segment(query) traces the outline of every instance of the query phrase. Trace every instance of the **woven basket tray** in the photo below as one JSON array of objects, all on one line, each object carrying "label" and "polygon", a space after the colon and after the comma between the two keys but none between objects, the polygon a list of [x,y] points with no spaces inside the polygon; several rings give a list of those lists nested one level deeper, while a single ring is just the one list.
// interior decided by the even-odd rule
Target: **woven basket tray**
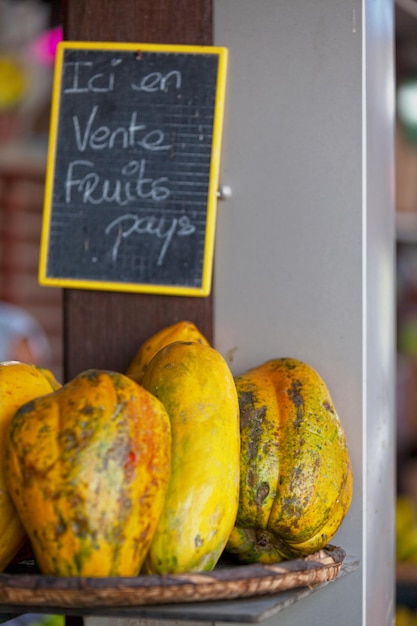
[{"label": "woven basket tray", "polygon": [[254,597],[302,587],[308,587],[331,581],[337,577],[345,557],[345,552],[339,547],[330,546],[310,556],[273,565],[252,565],[218,566],[211,572],[161,576],[115,577],[101,578],[61,577],[46,576],[38,574],[0,574],[0,604],[27,607],[78,608],[143,606]]}]

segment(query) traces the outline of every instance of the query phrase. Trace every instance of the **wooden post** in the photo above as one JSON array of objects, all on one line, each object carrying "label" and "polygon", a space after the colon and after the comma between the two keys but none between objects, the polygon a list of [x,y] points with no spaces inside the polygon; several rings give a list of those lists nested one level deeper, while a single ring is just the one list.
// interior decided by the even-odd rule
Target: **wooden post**
[{"label": "wooden post", "polygon": [[[213,333],[213,298],[162,296],[81,290],[64,290],[64,379],[69,380],[81,371],[91,367],[124,371],[134,353],[142,341],[161,328],[182,319],[192,320],[211,342]],[[212,45],[212,0],[178,0],[170,4],[162,0],[125,0],[121,3],[110,0],[66,0],[63,13],[65,40],[105,41],[205,45]],[[83,619],[77,616],[66,616],[66,626],[81,626]]]},{"label": "wooden post", "polygon": [[[213,297],[194,297],[166,296],[64,289],[64,380],[69,380],[81,371],[92,367],[124,371],[139,345],[148,337],[161,328],[182,319],[188,319],[194,322],[211,342],[213,333]],[[122,3],[117,3],[112,0],[86,0],[82,2],[68,0],[64,6],[64,39],[69,40],[132,42],[203,45],[212,45],[212,0],[178,0],[174,3],[168,3],[161,0],[126,0]]]}]

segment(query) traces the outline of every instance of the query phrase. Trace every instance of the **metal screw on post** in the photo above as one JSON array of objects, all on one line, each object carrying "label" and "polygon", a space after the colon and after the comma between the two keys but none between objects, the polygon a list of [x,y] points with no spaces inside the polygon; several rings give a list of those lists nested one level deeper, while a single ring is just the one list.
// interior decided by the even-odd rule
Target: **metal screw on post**
[{"label": "metal screw on post", "polygon": [[230,186],[226,185],[220,185],[217,192],[217,199],[220,200],[228,200],[232,195],[232,191]]}]

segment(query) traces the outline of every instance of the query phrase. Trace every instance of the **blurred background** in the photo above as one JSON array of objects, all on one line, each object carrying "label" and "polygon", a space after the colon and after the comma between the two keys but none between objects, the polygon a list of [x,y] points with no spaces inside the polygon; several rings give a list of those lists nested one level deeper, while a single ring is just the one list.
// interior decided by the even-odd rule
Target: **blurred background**
[{"label": "blurred background", "polygon": [[[43,189],[46,166],[48,133],[54,53],[57,41],[62,37],[61,1],[21,0],[0,0],[0,303],[10,303],[20,308],[42,327],[48,341],[50,350],[33,357],[42,365],[50,367],[58,379],[62,381],[62,290],[38,286],[37,277],[43,201]],[[2,348],[2,338],[6,333],[7,312],[0,308],[0,360],[13,357],[18,358],[23,353],[6,354]],[[9,321],[14,324],[13,331],[17,333],[16,317],[12,316]]]},{"label": "blurred background", "polygon": [[[62,290],[39,287],[37,280],[37,273],[43,202],[43,190],[46,166],[49,118],[55,46],[62,35],[61,1],[0,0],[0,360],[13,359],[35,362],[51,369],[58,379],[62,381]],[[5,622],[11,626],[64,626],[64,616],[26,614]]]},{"label": "blurred background", "polygon": [[417,501],[417,2],[413,0],[396,0],[396,66],[397,116],[395,133],[396,149],[396,184],[397,264],[397,391],[398,453],[398,491],[409,494]]},{"label": "blurred background", "polygon": [[[0,0],[0,302],[14,305],[29,315],[41,328],[48,344],[48,350],[37,359],[52,370],[58,380],[62,381],[62,290],[38,286],[37,278],[44,191],[54,55],[56,44],[62,37],[62,0]],[[395,0],[396,41],[395,46],[397,108],[394,134],[396,159],[394,176],[396,181],[397,315],[397,468],[398,490],[397,557],[400,562],[417,564],[417,0]],[[396,623],[417,623],[417,591],[414,604],[405,599]],[[23,616],[16,623],[35,624],[44,618]],[[408,621],[401,621],[406,612]]]}]

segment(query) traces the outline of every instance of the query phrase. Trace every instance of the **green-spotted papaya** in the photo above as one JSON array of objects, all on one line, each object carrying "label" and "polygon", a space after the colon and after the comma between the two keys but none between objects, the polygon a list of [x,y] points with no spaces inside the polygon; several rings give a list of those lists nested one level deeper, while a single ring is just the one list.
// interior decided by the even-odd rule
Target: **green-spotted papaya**
[{"label": "green-spotted papaya", "polygon": [[237,556],[242,562],[256,562],[271,563],[313,553],[327,545],[340,526],[350,506],[352,494],[352,469],[344,430],[324,381],[312,367],[296,359],[281,358],[271,360],[255,368],[235,377],[240,409],[241,439],[240,497],[236,523],[229,538],[226,549]]}]

